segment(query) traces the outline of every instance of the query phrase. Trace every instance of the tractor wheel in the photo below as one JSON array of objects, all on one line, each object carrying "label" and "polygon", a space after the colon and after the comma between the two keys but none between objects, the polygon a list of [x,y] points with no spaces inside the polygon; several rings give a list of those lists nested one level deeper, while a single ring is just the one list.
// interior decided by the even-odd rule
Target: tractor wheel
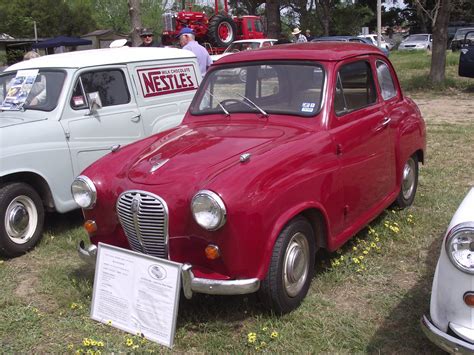
[{"label": "tractor wheel", "polygon": [[211,18],[209,24],[208,35],[210,40],[215,46],[220,47],[226,47],[236,39],[237,28],[235,22],[229,17],[225,15],[221,14],[217,14]]}]

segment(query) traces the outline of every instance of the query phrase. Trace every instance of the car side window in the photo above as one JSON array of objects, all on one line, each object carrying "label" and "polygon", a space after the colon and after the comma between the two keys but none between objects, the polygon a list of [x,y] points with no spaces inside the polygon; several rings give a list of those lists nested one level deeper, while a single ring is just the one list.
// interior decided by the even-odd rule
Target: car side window
[{"label": "car side window", "polygon": [[397,93],[392,76],[390,70],[388,66],[385,62],[378,60],[376,63],[377,77],[379,85],[381,90],[381,94],[384,100],[388,100],[396,96]]},{"label": "car side window", "polygon": [[83,109],[88,107],[87,102],[87,95],[94,92],[98,92],[103,106],[104,107],[125,104],[130,102],[130,96],[125,77],[122,71],[118,69],[110,69],[108,70],[101,70],[82,73],[76,82],[70,102],[71,106],[74,110]]},{"label": "car side window", "polygon": [[334,106],[336,114],[339,116],[370,105],[376,102],[377,97],[374,80],[372,75],[372,71],[370,65],[367,61],[357,61],[342,66],[338,72]]}]

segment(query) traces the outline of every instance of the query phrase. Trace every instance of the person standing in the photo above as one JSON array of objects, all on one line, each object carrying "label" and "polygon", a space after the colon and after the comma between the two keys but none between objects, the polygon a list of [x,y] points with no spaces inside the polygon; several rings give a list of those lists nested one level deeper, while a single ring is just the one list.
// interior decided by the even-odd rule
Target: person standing
[{"label": "person standing", "polygon": [[161,45],[157,42],[155,42],[154,37],[153,31],[152,30],[147,28],[143,28],[140,32],[140,37],[142,41],[142,44],[138,46],[141,47],[161,47]]},{"label": "person standing", "polygon": [[310,41],[314,38],[311,34],[311,31],[308,29],[306,29],[305,34],[305,36],[307,40],[307,42],[312,42]]},{"label": "person standing", "polygon": [[212,59],[206,49],[195,40],[195,36],[193,30],[190,28],[186,27],[182,28],[178,35],[180,45],[183,49],[188,50],[192,52],[196,55],[201,72],[203,77],[207,71],[207,70],[212,63]]},{"label": "person standing", "polygon": [[299,28],[294,28],[292,34],[294,37],[294,42],[299,43],[304,43],[308,42],[307,39],[304,35]]}]

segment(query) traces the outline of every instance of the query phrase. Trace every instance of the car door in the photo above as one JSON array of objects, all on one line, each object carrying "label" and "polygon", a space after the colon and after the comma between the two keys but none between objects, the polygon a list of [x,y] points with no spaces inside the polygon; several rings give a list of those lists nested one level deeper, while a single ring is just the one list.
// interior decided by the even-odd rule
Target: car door
[{"label": "car door", "polygon": [[[75,176],[94,161],[111,151],[114,147],[132,142],[144,136],[144,132],[140,114],[130,86],[130,80],[125,67],[116,67],[86,69],[77,73],[69,97],[69,101],[65,106],[64,114],[60,121],[65,131],[68,142]],[[97,107],[92,110],[89,109],[89,103],[93,96],[97,96],[102,107]]]},{"label": "car door", "polygon": [[378,98],[371,62],[368,57],[363,59],[347,61],[338,65],[337,70],[333,107],[331,111],[330,130],[335,142],[341,166],[341,177],[344,193],[344,213],[346,226],[355,226],[364,222],[385,206],[387,198],[393,186],[392,165],[395,165],[393,154],[393,142],[387,129],[390,122],[386,120],[381,103]]}]

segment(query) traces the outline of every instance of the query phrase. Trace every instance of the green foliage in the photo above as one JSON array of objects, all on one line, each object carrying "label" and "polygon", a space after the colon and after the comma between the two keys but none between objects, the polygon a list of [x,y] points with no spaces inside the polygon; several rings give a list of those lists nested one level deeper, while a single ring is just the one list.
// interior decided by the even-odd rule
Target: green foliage
[{"label": "green foliage", "polygon": [[4,32],[16,37],[34,37],[34,22],[36,22],[38,37],[53,37],[59,35],[79,35],[95,27],[95,23],[90,16],[91,11],[81,6],[72,11],[67,2],[52,0],[12,0],[0,2],[0,13],[2,17],[0,24],[0,32]]},{"label": "green foliage", "polygon": [[335,35],[357,35],[360,31],[361,27],[365,25],[374,15],[371,9],[367,6],[351,5],[344,6],[339,4],[334,11],[333,16],[332,22],[332,26],[330,30],[330,34]]}]

